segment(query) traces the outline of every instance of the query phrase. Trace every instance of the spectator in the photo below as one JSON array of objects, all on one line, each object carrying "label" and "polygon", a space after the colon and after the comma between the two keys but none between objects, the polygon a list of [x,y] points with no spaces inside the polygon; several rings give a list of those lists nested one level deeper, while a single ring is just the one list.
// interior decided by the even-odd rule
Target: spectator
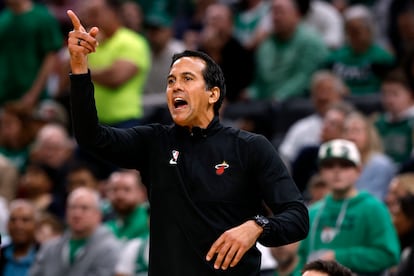
[{"label": "spectator", "polygon": [[[16,194],[16,190],[18,185],[18,181],[19,173],[14,165],[6,158],[0,154],[0,197],[7,202],[9,202],[15,198]],[[0,233],[2,233],[3,228],[0,227]],[[4,224],[0,222],[0,225]]]},{"label": "spectator", "polygon": [[240,0],[236,8],[234,19],[234,36],[245,48],[249,50],[253,50],[265,39],[269,32],[268,28],[264,26],[265,22],[264,18],[268,17],[270,10],[270,1],[264,0]]},{"label": "spectator", "polygon": [[0,274],[4,276],[24,276],[29,275],[28,273],[29,269],[34,262],[36,253],[38,249],[35,239],[35,222],[36,212],[34,206],[27,201],[18,199],[11,202],[10,207],[10,216],[8,222],[8,229],[11,239],[11,243],[3,248],[1,249],[0,258]]},{"label": "spectator", "polygon": [[[394,177],[390,184],[386,199],[387,206],[390,212],[396,229],[399,236],[400,243],[402,253],[406,249],[410,248],[414,242],[413,229],[413,223],[411,218],[407,216],[409,211],[409,197],[414,195],[414,173],[403,173],[405,174],[400,174]],[[401,199],[406,198],[405,202],[406,206],[404,206],[405,210],[402,209]]]},{"label": "spectator", "polygon": [[17,168],[19,172],[23,172],[27,164],[29,157],[29,149],[35,138],[36,133],[35,122],[32,116],[31,109],[27,108],[19,103],[13,102],[9,102],[2,106],[2,109],[0,115],[0,154],[4,156]]},{"label": "spectator", "polygon": [[20,178],[20,181],[18,189],[19,193],[19,197],[24,198],[32,203],[38,213],[42,213],[47,212],[51,209],[53,213],[53,206],[52,208],[54,198],[52,192],[52,190],[56,184],[53,170],[49,167],[41,164],[30,163],[27,168]]},{"label": "spectator", "polygon": [[311,99],[315,112],[312,114],[294,123],[288,130],[279,148],[279,150],[284,157],[291,163],[297,156],[300,150],[306,146],[317,145],[320,143],[321,133],[323,122],[323,118],[331,105],[338,103],[342,100],[347,93],[347,89],[342,80],[330,72],[328,71],[318,71],[313,75],[310,88],[311,90]]},{"label": "spectator", "polygon": [[393,56],[381,46],[375,42],[374,31],[374,22],[370,11],[367,7],[360,5],[348,7],[344,14],[345,29],[347,44],[331,53],[326,62],[326,66],[330,69],[342,79],[350,89],[351,95],[356,95],[358,96],[378,93],[380,89],[381,79],[389,69],[393,66],[395,61]]},{"label": "spectator", "polygon": [[414,231],[414,194],[409,194],[409,195],[399,198],[398,202],[400,210],[394,215],[394,224],[396,225],[398,233],[400,237],[401,245],[402,247],[401,260],[398,266],[397,265],[395,276],[406,276],[413,275],[414,271],[414,243],[413,239]]},{"label": "spectator", "polygon": [[343,127],[346,116],[353,111],[353,106],[345,102],[338,102],[340,103],[333,104],[329,107],[324,116],[320,136],[320,143],[316,145],[304,146],[299,152],[297,156],[292,163],[292,171],[291,169],[292,176],[296,184],[303,193],[306,189],[311,177],[318,172],[319,168],[318,163],[318,152],[321,143],[336,139],[341,138],[343,134]]},{"label": "spectator", "polygon": [[39,215],[36,219],[36,227],[35,234],[36,242],[41,245],[53,239],[60,238],[64,231],[64,226],[63,224],[58,218],[51,214],[47,213],[44,213]]},{"label": "spectator", "polygon": [[384,152],[397,164],[401,164],[409,160],[412,154],[414,137],[413,134],[414,112],[414,94],[404,73],[401,70],[397,69],[388,74],[382,82],[381,95],[382,104],[384,108],[384,112],[379,115],[375,122],[375,125],[380,135],[384,148]]},{"label": "spectator", "polygon": [[148,15],[145,24],[146,36],[149,42],[151,49],[151,67],[145,87],[145,95],[154,109],[148,110],[152,111],[151,117],[146,116],[149,122],[162,122],[171,121],[170,116],[167,112],[165,102],[165,94],[166,88],[165,81],[168,75],[168,69],[171,62],[171,56],[175,53],[183,51],[185,48],[183,41],[173,38],[173,18],[167,13],[155,13],[151,15]]},{"label": "spectator", "polygon": [[57,56],[57,52],[63,45],[63,41],[57,20],[48,12],[47,8],[30,0],[17,0],[13,1],[6,1],[6,8],[0,12],[0,41],[3,41],[0,45],[0,106],[8,101],[17,100],[27,107],[34,107],[39,98],[46,97],[46,93],[45,88],[48,76],[52,71]]},{"label": "spectator", "polygon": [[115,236],[124,241],[139,237],[144,239],[148,234],[148,219],[146,203],[147,200],[145,188],[142,183],[138,171],[126,170],[124,171],[114,172],[110,177],[107,184],[109,189],[108,196],[112,207],[117,214],[116,218],[107,222],[107,226],[111,229]]},{"label": "spectator", "polygon": [[324,198],[330,191],[330,190],[325,180],[321,178],[320,174],[316,174],[311,177],[307,186],[308,200],[308,205],[311,205]]},{"label": "spectator", "polygon": [[[205,24],[200,34],[199,45],[199,50],[205,52],[215,60],[219,64],[223,71],[224,76],[226,80],[226,100],[229,102],[236,102],[242,100],[245,96],[245,90],[251,82],[253,78],[254,70],[253,56],[252,52],[245,49],[241,44],[233,35],[234,24],[233,23],[233,14],[230,8],[223,4],[211,4],[206,10],[204,20]],[[236,61],[244,61],[242,66]]]},{"label": "spectator", "polygon": [[[143,12],[139,4],[134,1],[130,0],[126,1],[125,0],[123,4],[122,2],[121,10],[121,14],[122,14],[121,18],[123,19],[123,25],[128,28],[138,33],[142,33],[143,31],[143,27],[144,17]],[[67,16],[65,13],[65,17],[67,18]]]},{"label": "spectator", "polygon": [[281,101],[291,98],[305,96],[308,88],[311,76],[326,57],[328,53],[326,46],[319,35],[306,27],[302,22],[303,16],[307,11],[309,7],[309,1],[284,0],[273,0],[272,5],[272,11],[273,31],[271,35],[259,45],[256,51],[256,64],[255,79],[250,87],[249,94],[256,99],[261,99]]},{"label": "spectator", "polygon": [[307,238],[301,242],[299,253],[302,262],[304,263],[319,259],[326,261],[336,261],[349,268],[356,273],[380,273],[397,264],[399,259],[399,245],[398,238],[389,213],[385,205],[371,195],[365,192],[358,192],[355,185],[360,173],[361,160],[359,152],[355,144],[349,140],[335,139],[321,145],[319,152],[320,175],[327,183],[332,191],[324,199],[310,207],[310,216],[311,230]]},{"label": "spectator", "polygon": [[350,276],[354,275],[351,270],[335,261],[334,261],[315,260],[305,265],[302,276]]},{"label": "spectator", "polygon": [[278,247],[272,247],[271,250],[273,256],[277,262],[277,266],[276,271],[271,275],[276,276],[300,276],[301,274],[299,265],[299,258],[298,254],[299,242],[293,243]]},{"label": "spectator", "polygon": [[99,196],[97,192],[88,188],[81,188],[75,190],[69,195],[67,207],[67,219],[68,229],[64,235],[58,239],[51,240],[44,244],[38,254],[35,262],[30,271],[30,276],[49,276],[62,275],[71,276],[80,275],[103,276],[112,276],[114,272],[114,268],[119,256],[120,250],[119,243],[109,230],[105,227],[101,225],[101,213],[99,207]]},{"label": "spectator", "polygon": [[65,181],[68,168],[70,163],[75,159],[74,142],[68,134],[66,129],[62,126],[57,124],[46,124],[39,131],[31,149],[31,156],[30,158],[32,163],[38,163],[48,167],[50,175],[53,176],[54,184],[51,191],[53,198],[53,210],[48,209],[60,218],[64,218],[66,195]]},{"label": "spectator", "polygon": [[311,0],[310,5],[310,10],[306,15],[304,20],[307,25],[314,28],[322,37],[324,41],[328,48],[333,49],[339,48],[343,44],[344,40],[344,30],[343,25],[344,25],[342,16],[334,6],[328,1],[315,0]]},{"label": "spectator", "polygon": [[151,63],[151,56],[148,44],[143,36],[127,28],[122,25],[121,12],[122,0],[90,0],[88,1],[80,1],[80,11],[82,19],[86,27],[99,26],[100,30],[100,34],[98,38],[100,41],[100,45],[95,53],[89,56],[89,61],[92,77],[95,84],[95,98],[99,117],[102,123],[119,127],[125,127],[137,125],[143,116],[143,109],[142,96],[145,83]]},{"label": "spectator", "polygon": [[388,190],[388,186],[391,180],[394,176],[396,172],[396,167],[392,160],[382,152],[382,144],[376,129],[372,122],[361,113],[355,112],[348,115],[344,123],[344,135],[342,137],[355,143],[361,155],[361,174],[356,183],[356,188],[360,191],[366,191],[378,198],[380,201],[384,201]]}]

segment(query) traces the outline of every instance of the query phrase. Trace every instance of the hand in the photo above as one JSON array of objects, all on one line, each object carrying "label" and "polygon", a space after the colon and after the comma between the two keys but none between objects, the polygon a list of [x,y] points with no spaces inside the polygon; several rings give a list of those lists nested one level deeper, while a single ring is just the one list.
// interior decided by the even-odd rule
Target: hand
[{"label": "hand", "polygon": [[38,98],[36,95],[31,92],[27,92],[20,100],[20,101],[22,104],[24,106],[29,109],[30,109],[34,108],[37,102]]},{"label": "hand", "polygon": [[221,235],[213,244],[207,254],[206,259],[208,261],[212,260],[213,257],[216,253],[217,255],[214,265],[214,268],[218,270],[221,266],[221,269],[226,270],[229,266],[232,267],[236,266],[243,256],[256,242],[258,238],[263,231],[262,227],[256,224],[253,220],[249,220],[241,225],[228,230]]},{"label": "hand", "polygon": [[72,10],[68,10],[67,13],[71,20],[74,28],[73,31],[69,32],[68,43],[68,48],[70,55],[70,61],[72,72],[76,74],[88,73],[87,56],[88,54],[96,51],[98,44],[96,37],[99,31],[98,27],[92,27],[89,32],[82,26],[79,19],[76,15]]}]

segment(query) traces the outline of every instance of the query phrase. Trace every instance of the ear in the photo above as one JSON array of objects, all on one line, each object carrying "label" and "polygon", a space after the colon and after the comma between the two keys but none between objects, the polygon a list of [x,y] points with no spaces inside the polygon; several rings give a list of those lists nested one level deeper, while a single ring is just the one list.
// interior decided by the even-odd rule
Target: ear
[{"label": "ear", "polygon": [[215,103],[219,100],[220,96],[220,89],[216,86],[211,89],[210,88],[209,102],[210,104],[214,104]]}]

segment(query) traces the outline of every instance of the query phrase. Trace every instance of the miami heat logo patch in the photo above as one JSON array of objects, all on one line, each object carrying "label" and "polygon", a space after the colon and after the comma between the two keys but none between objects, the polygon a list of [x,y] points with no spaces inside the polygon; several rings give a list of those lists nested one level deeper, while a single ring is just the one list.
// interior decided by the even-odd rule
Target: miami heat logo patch
[{"label": "miami heat logo patch", "polygon": [[224,173],[225,169],[229,168],[229,164],[228,164],[224,161],[220,164],[215,165],[216,173],[218,175],[222,175]]}]

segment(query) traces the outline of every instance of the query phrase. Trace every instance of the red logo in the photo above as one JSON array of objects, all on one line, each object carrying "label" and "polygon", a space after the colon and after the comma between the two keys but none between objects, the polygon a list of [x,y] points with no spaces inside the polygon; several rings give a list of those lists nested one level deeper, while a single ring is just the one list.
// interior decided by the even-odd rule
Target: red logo
[{"label": "red logo", "polygon": [[226,169],[230,166],[224,161],[220,164],[215,165],[216,173],[218,175],[222,175],[224,173],[225,169]]}]

